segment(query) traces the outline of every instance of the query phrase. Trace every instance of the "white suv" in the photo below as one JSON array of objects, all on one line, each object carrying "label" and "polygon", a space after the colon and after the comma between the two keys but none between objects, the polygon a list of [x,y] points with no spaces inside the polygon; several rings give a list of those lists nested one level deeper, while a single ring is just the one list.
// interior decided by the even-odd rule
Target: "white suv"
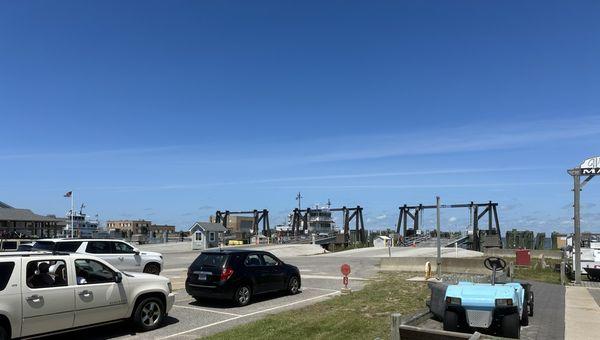
[{"label": "white suv", "polygon": [[78,253],[14,252],[0,254],[0,340],[52,333],[125,319],[131,319],[143,331],[156,329],[173,306],[175,295],[172,291],[170,280],[161,276],[139,273],[132,274],[120,271],[105,261],[96,257]]},{"label": "white suv", "polygon": [[120,270],[127,271],[141,272],[159,275],[163,266],[163,257],[160,253],[141,251],[133,246],[121,240],[107,239],[42,239],[35,242],[32,250],[47,251],[72,252],[90,254],[96,256],[105,260]]}]

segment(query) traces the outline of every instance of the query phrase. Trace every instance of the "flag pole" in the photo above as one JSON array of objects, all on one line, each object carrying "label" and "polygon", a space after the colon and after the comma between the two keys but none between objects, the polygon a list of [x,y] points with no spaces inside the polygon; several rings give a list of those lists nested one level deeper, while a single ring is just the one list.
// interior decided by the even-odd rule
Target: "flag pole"
[{"label": "flag pole", "polygon": [[71,197],[71,238],[73,238],[74,222],[74,192],[72,192]]}]

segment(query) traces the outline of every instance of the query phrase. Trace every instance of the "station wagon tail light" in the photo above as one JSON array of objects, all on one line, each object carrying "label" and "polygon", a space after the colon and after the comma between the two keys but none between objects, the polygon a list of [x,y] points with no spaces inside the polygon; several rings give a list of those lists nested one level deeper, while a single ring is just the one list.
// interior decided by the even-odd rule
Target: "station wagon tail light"
[{"label": "station wagon tail light", "polygon": [[446,303],[448,304],[457,305],[461,305],[461,298],[453,297],[446,297]]},{"label": "station wagon tail light", "polygon": [[227,268],[224,268],[220,276],[220,280],[223,281],[227,281],[234,273],[233,269],[229,267],[225,267]]},{"label": "station wagon tail light", "polygon": [[513,300],[511,299],[496,299],[495,302],[496,302],[496,306],[512,306],[513,304]]},{"label": "station wagon tail light", "polygon": [[172,289],[172,283],[169,281],[167,285],[168,285],[169,294],[170,292],[171,294],[173,290]]}]

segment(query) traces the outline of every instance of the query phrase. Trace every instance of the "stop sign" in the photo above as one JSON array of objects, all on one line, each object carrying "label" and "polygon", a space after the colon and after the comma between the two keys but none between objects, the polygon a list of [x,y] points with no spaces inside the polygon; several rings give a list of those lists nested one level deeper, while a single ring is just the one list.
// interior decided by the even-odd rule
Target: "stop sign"
[{"label": "stop sign", "polygon": [[347,264],[343,264],[341,267],[341,272],[344,276],[348,276],[350,274],[351,270],[350,266]]}]

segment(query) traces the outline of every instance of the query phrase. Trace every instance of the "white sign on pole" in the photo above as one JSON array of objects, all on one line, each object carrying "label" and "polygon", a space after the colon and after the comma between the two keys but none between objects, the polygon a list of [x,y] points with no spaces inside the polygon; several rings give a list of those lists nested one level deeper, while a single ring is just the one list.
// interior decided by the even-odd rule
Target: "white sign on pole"
[{"label": "white sign on pole", "polygon": [[581,173],[584,175],[593,175],[600,174],[600,157],[593,157],[587,159],[580,165]]}]

